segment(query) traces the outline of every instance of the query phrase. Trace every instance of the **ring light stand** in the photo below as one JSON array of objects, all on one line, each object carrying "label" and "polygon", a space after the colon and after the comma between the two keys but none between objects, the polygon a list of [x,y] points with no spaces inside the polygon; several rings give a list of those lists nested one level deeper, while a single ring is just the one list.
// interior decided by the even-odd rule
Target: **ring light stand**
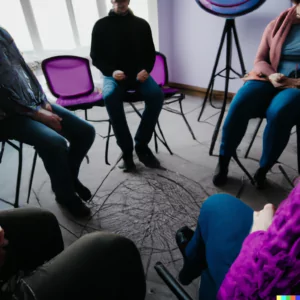
[{"label": "ring light stand", "polygon": [[[220,77],[225,78],[225,82],[224,97],[219,118],[218,119],[213,135],[209,151],[209,155],[213,155],[215,145],[223,119],[225,112],[229,89],[229,83],[231,79],[235,79],[238,77],[231,77],[231,71],[240,78],[246,74],[246,70],[241,48],[236,28],[235,17],[249,13],[256,9],[267,0],[196,0],[199,6],[209,13],[226,18],[225,24],[212,73],[211,77],[203,103],[201,109],[198,119],[199,123],[202,117],[208,98],[212,106],[212,99],[214,88],[215,78]],[[241,69],[241,73],[239,73],[232,68],[232,57],[233,43],[235,44],[237,51]],[[225,68],[218,72],[218,68],[221,55],[225,47],[225,39],[226,41],[226,59]]]}]

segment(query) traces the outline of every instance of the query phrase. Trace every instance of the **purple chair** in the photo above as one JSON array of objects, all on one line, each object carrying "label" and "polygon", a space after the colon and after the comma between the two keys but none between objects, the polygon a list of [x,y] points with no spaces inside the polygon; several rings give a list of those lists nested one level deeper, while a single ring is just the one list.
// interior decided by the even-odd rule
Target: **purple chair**
[{"label": "purple chair", "polygon": [[[42,63],[42,69],[48,86],[50,91],[57,99],[56,103],[61,106],[71,111],[84,110],[86,120],[96,122],[106,122],[110,123],[109,119],[101,120],[88,120],[88,110],[96,106],[104,107],[104,101],[101,93],[95,91],[95,89],[91,72],[89,60],[85,58],[74,56],[57,56],[46,59]],[[109,130],[107,138],[105,157],[105,161],[109,166],[108,159],[108,148],[111,126],[109,126]]]},{"label": "purple chair", "polygon": [[[158,52],[156,54],[156,59],[154,67],[151,73],[151,75],[158,85],[161,87],[165,97],[165,100],[163,109],[172,113],[174,113],[182,116],[191,134],[193,139],[196,140],[196,138],[191,127],[188,122],[183,111],[182,102],[185,98],[185,94],[181,93],[179,89],[167,87],[168,81],[168,69],[166,57],[162,53]],[[175,102],[179,102],[180,112],[167,106]]]},{"label": "purple chair", "polygon": [[42,69],[46,79],[49,88],[51,92],[57,99],[56,103],[72,111],[80,109],[84,110],[86,119],[87,119],[87,110],[95,106],[104,106],[104,102],[102,96],[99,92],[95,92],[95,89],[90,68],[89,60],[85,58],[74,56],[57,56],[46,59],[42,63]]}]

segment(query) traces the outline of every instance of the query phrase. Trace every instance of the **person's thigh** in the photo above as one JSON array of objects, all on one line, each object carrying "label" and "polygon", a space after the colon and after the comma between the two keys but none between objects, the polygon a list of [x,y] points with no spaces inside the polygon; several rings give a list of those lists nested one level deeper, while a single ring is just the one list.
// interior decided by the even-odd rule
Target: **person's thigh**
[{"label": "person's thigh", "polygon": [[44,210],[36,208],[20,208],[22,209],[17,209],[0,212],[0,226],[5,230],[5,236],[9,242],[7,249],[7,253],[4,266],[1,270],[0,274],[2,278],[8,278],[20,270],[25,271],[32,271],[46,261],[51,259],[62,251],[64,246],[61,233],[58,222],[53,214]]},{"label": "person's thigh", "polygon": [[253,80],[245,83],[239,90],[232,101],[230,105],[228,114],[226,119],[230,119],[235,117],[244,118],[244,116],[250,119],[250,118],[263,117],[264,116],[270,102],[277,92],[273,85],[268,82],[260,81],[253,81]]},{"label": "person's thigh", "polygon": [[102,92],[104,101],[111,101],[112,99],[121,102],[123,102],[124,98],[126,94],[125,90],[123,89],[113,77],[104,77],[103,88]]},{"label": "person's thigh", "polygon": [[242,246],[244,240],[250,232],[253,221],[253,210],[240,200],[230,195],[222,194],[218,194],[209,198],[203,205],[200,214],[200,218],[199,222],[203,239],[206,247],[206,255],[209,272],[216,284],[218,290],[230,267],[238,255]]},{"label": "person's thigh", "polygon": [[78,117],[73,113],[66,109],[60,106],[53,104],[52,105],[53,112],[62,118],[61,124],[62,126],[62,134],[70,141],[77,140],[78,138],[93,140],[95,136],[95,130],[93,126],[91,124],[84,120]]},{"label": "person's thigh", "polygon": [[32,275],[24,279],[26,283],[36,295],[37,299],[50,300],[71,300],[94,299],[116,300],[120,299],[129,300],[143,300],[145,296],[145,280],[143,268],[139,253],[135,245],[128,239],[108,233],[94,233],[85,236],[77,241],[50,262],[41,267]]},{"label": "person's thigh", "polygon": [[5,136],[11,139],[14,139],[19,141],[33,146],[38,149],[51,150],[51,148],[62,148],[65,150],[67,146],[66,140],[63,136],[47,126],[30,118],[26,116],[16,116],[8,119],[4,120],[1,127],[1,131],[3,131]]},{"label": "person's thigh", "polygon": [[153,105],[161,107],[163,104],[164,99],[164,95],[161,88],[159,86],[151,76],[149,76],[149,78],[144,82],[139,84],[138,87],[138,91],[141,95],[147,106],[148,105]]},{"label": "person's thigh", "polygon": [[277,94],[273,99],[270,104],[267,110],[267,117],[268,121],[274,119],[279,118],[289,124],[295,124],[299,122],[300,114],[300,89],[285,89]]}]

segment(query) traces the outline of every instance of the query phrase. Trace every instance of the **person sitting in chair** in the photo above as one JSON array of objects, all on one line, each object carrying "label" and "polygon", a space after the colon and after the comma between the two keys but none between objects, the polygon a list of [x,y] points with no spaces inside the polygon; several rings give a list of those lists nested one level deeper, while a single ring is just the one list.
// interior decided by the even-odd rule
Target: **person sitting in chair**
[{"label": "person sitting in chair", "polygon": [[130,90],[135,90],[145,102],[145,110],[135,138],[136,145],[135,146],[136,153],[140,161],[150,168],[157,168],[161,165],[148,146],[151,139],[162,108],[164,97],[161,89],[150,75],[155,63],[156,54],[151,31],[149,24],[144,20],[133,15],[133,13],[129,8],[130,0],[112,0],[113,7],[108,16],[101,19],[95,24],[92,34],[91,57],[94,65],[101,71],[104,76],[103,96],[105,103],[117,142],[123,153],[123,158],[125,171],[135,171],[135,165],[133,159],[133,143],[126,119],[123,103]]},{"label": "person sitting in chair", "polygon": [[300,89],[299,91],[300,83],[298,68],[300,61],[300,0],[293,0],[295,6],[285,11],[276,19],[268,25],[263,35],[255,61],[254,70],[245,76],[246,83],[237,93],[230,106],[228,114],[224,124],[220,150],[220,156],[213,180],[214,184],[218,186],[224,185],[227,181],[228,167],[230,161],[242,139],[246,131],[248,123],[251,118],[261,118],[266,117],[267,121],[267,125],[264,132],[263,143],[263,151],[260,163],[260,167],[255,174],[254,178],[258,188],[263,188],[267,173],[277,161],[288,143],[292,127],[296,125],[300,119]]},{"label": "person sitting in chair", "polygon": [[184,265],[179,275],[179,280],[183,285],[187,285],[201,275],[201,282],[199,299],[212,300],[256,300],[260,299],[269,300],[276,299],[276,295],[295,295],[300,293],[300,185],[298,185],[282,203],[276,211],[272,204],[268,204],[259,212],[254,211],[240,200],[232,196],[224,194],[217,194],[207,199],[201,209],[195,233],[188,226],[177,231],[176,240],[184,259]]},{"label": "person sitting in chair", "polygon": [[[60,204],[72,214],[77,217],[86,216],[90,214],[90,210],[81,200],[88,201],[91,197],[91,192],[79,181],[78,176],[81,163],[93,143],[95,136],[95,130],[90,124],[80,119],[67,110],[59,106],[49,103],[37,79],[22,57],[11,36],[7,31],[0,27],[0,139],[13,139],[34,146],[39,155],[42,159],[51,180],[52,188],[55,194],[57,202]],[[70,142],[68,147],[67,140]]]},{"label": "person sitting in chair", "polygon": [[104,232],[96,232],[83,236],[65,250],[62,236],[58,222],[54,215],[47,211],[35,208],[24,208],[0,212],[0,265],[0,300],[88,300],[92,299],[107,300],[144,300],[146,292],[146,282],[141,258],[138,250],[133,242],[124,237]]}]

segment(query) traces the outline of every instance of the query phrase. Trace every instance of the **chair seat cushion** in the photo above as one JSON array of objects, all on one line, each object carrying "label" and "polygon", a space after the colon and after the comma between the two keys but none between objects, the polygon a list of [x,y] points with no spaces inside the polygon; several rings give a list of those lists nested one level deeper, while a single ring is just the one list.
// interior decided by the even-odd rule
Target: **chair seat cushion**
[{"label": "chair seat cushion", "polygon": [[104,102],[102,94],[98,92],[94,92],[90,94],[85,96],[81,96],[69,98],[65,97],[59,97],[56,102],[59,105],[67,108],[74,107],[80,108],[81,107],[85,108],[90,107],[97,105],[100,106],[104,106]]}]

